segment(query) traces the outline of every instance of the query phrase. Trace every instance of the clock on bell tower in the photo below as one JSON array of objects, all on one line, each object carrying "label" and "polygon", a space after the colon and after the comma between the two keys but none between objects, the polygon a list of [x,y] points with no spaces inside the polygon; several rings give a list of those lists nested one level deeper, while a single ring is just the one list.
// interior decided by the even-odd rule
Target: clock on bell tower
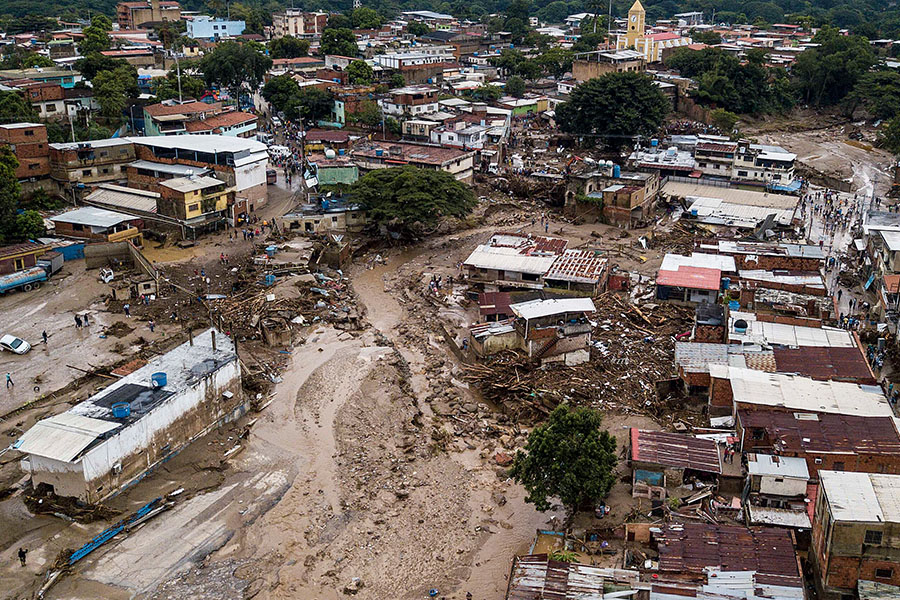
[{"label": "clock on bell tower", "polygon": [[639,0],[635,1],[628,14],[628,22],[626,36],[626,46],[632,48],[636,47],[636,43],[638,39],[643,37],[645,32],[645,10]]}]

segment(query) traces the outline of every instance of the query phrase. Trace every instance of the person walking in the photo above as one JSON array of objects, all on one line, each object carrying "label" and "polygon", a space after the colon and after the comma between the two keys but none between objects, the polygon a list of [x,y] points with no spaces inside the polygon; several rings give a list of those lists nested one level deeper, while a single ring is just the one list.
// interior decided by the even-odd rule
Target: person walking
[{"label": "person walking", "polygon": [[152,334],[155,330],[155,322],[151,319],[148,324],[149,328]]},{"label": "person walking", "polygon": [[42,343],[46,345],[48,342],[48,335],[46,331],[44,331],[46,330],[42,331]]},{"label": "person walking", "polygon": [[7,372],[6,375],[6,386],[8,390],[10,387],[14,387],[14,383],[11,376],[11,373]]},{"label": "person walking", "polygon": [[28,550],[27,550],[22,547],[21,546],[18,550],[18,556],[20,563],[22,567],[26,566],[26,561]]},{"label": "person walking", "polygon": [[83,327],[87,328],[89,325],[89,321],[88,314],[86,313],[82,316],[83,322]]},{"label": "person walking", "polygon": [[127,303],[123,305],[123,310],[126,317],[130,317],[130,305],[131,304]]},{"label": "person walking", "polygon": [[77,314],[74,315],[75,324],[76,328],[81,328],[82,326],[82,322],[81,317]]}]

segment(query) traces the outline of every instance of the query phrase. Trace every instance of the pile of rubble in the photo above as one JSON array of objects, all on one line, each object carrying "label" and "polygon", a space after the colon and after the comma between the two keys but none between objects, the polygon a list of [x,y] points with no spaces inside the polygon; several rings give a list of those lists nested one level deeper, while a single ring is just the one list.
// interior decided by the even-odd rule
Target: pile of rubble
[{"label": "pile of rubble", "polygon": [[465,367],[464,381],[478,386],[486,400],[504,407],[509,414],[519,418],[538,418],[563,402],[606,409],[617,409],[626,413],[640,413],[663,419],[694,421],[694,417],[687,413],[680,396],[665,389],[658,390],[658,383],[674,379],[674,338],[690,331],[692,314],[689,309],[668,304],[646,304],[641,307],[629,304],[614,293],[606,293],[595,298],[596,313],[592,335],[591,361],[581,365],[561,368],[543,368],[517,351],[509,351],[496,355],[486,362]]}]

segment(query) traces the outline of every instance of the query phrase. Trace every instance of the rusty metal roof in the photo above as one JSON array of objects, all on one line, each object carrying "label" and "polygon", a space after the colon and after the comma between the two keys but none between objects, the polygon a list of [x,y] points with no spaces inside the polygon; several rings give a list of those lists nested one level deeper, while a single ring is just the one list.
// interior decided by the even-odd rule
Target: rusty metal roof
[{"label": "rusty metal roof", "polygon": [[639,430],[633,427],[630,432],[632,461],[659,465],[664,467],[688,469],[709,473],[722,474],[722,468],[718,446],[714,441],[681,434],[658,431]]},{"label": "rusty metal roof", "polygon": [[588,250],[567,250],[555,260],[553,264],[544,276],[545,279],[583,283],[597,283],[605,271],[609,260],[595,252]]},{"label": "rusty metal roof", "polygon": [[701,575],[706,567],[717,567],[724,571],[756,571],[756,583],[770,583],[787,587],[802,587],[803,583],[798,568],[791,536],[786,530],[773,528],[728,526],[699,523],[688,523],[681,525],[669,525],[653,535],[659,549],[659,571]]},{"label": "rusty metal roof", "polygon": [[516,558],[512,570],[506,600],[602,600],[604,596],[604,585],[619,583],[628,586],[635,584],[639,577],[639,572],[604,568],[577,563],[566,563],[549,560],[546,554],[520,556]]},{"label": "rusty metal roof", "polygon": [[859,347],[808,347],[784,348],[775,347],[773,351],[775,360],[776,370],[783,373],[796,373],[819,380],[832,380],[874,385],[876,381]]},{"label": "rusty metal roof", "polygon": [[891,416],[867,416],[806,412],[781,412],[762,410],[738,410],[738,417],[743,428],[764,429],[771,446],[781,452],[835,452],[900,455],[900,438]]}]

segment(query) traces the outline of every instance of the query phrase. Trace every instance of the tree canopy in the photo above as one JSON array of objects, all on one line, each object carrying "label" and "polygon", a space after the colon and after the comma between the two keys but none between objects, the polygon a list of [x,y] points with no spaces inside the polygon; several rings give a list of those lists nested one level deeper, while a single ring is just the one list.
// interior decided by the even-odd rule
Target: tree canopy
[{"label": "tree canopy", "polygon": [[259,52],[251,44],[242,44],[231,41],[226,41],[217,45],[213,52],[205,55],[201,60],[199,66],[203,73],[207,84],[211,85],[215,84],[229,90],[235,99],[239,98],[241,88],[246,84],[252,89],[256,88],[263,80],[266,73],[272,64],[272,60]]},{"label": "tree canopy", "polygon": [[776,112],[790,107],[794,103],[787,74],[781,69],[769,69],[765,66],[766,52],[756,49],[750,50],[743,62],[719,48],[707,48],[697,51],[683,48],[674,52],[666,61],[666,65],[679,71],[682,75],[697,80],[697,89],[693,94],[696,100],[702,104],[742,114]]},{"label": "tree canopy", "polygon": [[34,122],[38,120],[38,115],[30,103],[26,101],[21,93],[14,91],[0,91],[0,124],[16,123],[21,122]]},{"label": "tree canopy", "polygon": [[477,203],[470,187],[456,180],[452,175],[444,171],[420,169],[410,166],[371,171],[352,185],[351,192],[354,200],[365,206],[369,219],[376,224],[409,237],[417,237],[432,228],[444,217],[464,218]]},{"label": "tree canopy", "polygon": [[875,71],[866,73],[859,77],[853,89],[844,99],[844,104],[848,113],[852,115],[855,110],[862,109],[871,116],[877,119],[890,119],[900,114],[900,73],[893,71]]},{"label": "tree canopy", "polygon": [[525,82],[520,76],[513,76],[508,79],[505,86],[506,93],[513,97],[520,98],[524,95],[526,87]]},{"label": "tree canopy", "polygon": [[407,31],[410,35],[417,36],[422,36],[427,34],[431,32],[431,29],[425,24],[417,21],[413,21],[407,24]]},{"label": "tree canopy", "polygon": [[[174,67],[167,72],[165,77],[154,78],[151,82],[151,89],[158,101],[179,98],[178,74]],[[205,81],[201,78],[196,76],[187,74],[185,68],[181,68],[181,97],[199,99],[205,92],[207,88]]]},{"label": "tree canopy", "polygon": [[374,70],[369,64],[362,60],[353,60],[347,68],[348,78],[350,83],[356,85],[370,85],[374,80]]},{"label": "tree canopy", "polygon": [[588,408],[572,408],[564,404],[556,408],[545,423],[536,427],[530,434],[524,452],[517,451],[509,475],[523,486],[529,495],[525,499],[542,512],[551,508],[551,498],[557,498],[572,513],[583,505],[597,503],[608,495],[615,481],[616,451],[616,441],[607,431],[601,430],[602,418],[598,411]]},{"label": "tree canopy", "polygon": [[129,98],[135,98],[139,93],[137,82],[137,69],[132,65],[124,63],[112,70],[104,71],[97,74],[92,81],[94,92],[94,96],[100,105],[100,114],[106,124],[115,127],[119,125],[124,118],[123,113],[129,102]]},{"label": "tree canopy", "polygon": [[316,121],[328,116],[333,108],[333,99],[331,94],[314,87],[307,87],[301,88],[295,80],[287,74],[271,78],[263,87],[262,95],[278,112],[282,112],[288,120],[294,120],[302,118],[311,121]]},{"label": "tree canopy", "polygon": [[607,143],[616,144],[616,136],[655,135],[671,107],[669,101],[648,75],[636,72],[614,72],[585,82],[575,87],[568,101],[558,106],[556,110],[557,123],[563,131],[578,135],[595,134],[601,136],[612,136]]},{"label": "tree canopy", "polygon": [[356,38],[351,29],[341,28],[342,29],[326,28],[322,35],[319,52],[323,55],[336,55],[352,57],[356,57],[359,52],[357,47]]},{"label": "tree canopy", "polygon": [[384,21],[377,11],[368,7],[362,6],[353,10],[350,14],[350,20],[354,29],[378,29]]},{"label": "tree canopy", "polygon": [[853,88],[857,81],[875,64],[876,58],[871,46],[865,38],[858,36],[842,36],[834,27],[825,27],[819,31],[812,40],[819,45],[800,53],[791,70],[800,96],[805,102],[816,105],[832,105],[842,100]]},{"label": "tree canopy", "polygon": [[79,51],[83,56],[94,52],[101,52],[109,49],[111,42],[108,32],[112,29],[112,24],[110,19],[106,16],[102,14],[97,14],[92,17],[90,26],[84,28],[83,33],[84,37],[78,44]]},{"label": "tree canopy", "polygon": [[294,58],[307,56],[310,46],[310,41],[290,36],[283,37],[274,39],[269,42],[268,46],[271,58],[275,59]]}]

